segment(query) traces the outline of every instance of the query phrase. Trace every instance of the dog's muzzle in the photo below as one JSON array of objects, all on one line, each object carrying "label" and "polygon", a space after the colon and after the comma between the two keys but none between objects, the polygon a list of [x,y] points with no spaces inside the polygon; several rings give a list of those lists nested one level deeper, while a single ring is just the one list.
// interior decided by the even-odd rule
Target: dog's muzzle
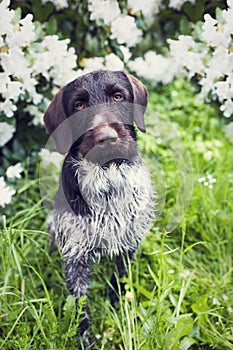
[{"label": "dog's muzzle", "polygon": [[117,143],[119,139],[117,131],[111,126],[109,125],[103,125],[96,129],[98,129],[99,130],[95,132],[94,137],[94,141],[95,145],[98,145],[102,147],[106,147],[111,146],[117,144]]},{"label": "dog's muzzle", "polygon": [[136,156],[137,152],[136,144],[134,139],[133,139],[131,127],[126,125],[122,125],[117,123],[113,123],[111,124],[107,124],[101,125],[87,131],[77,142],[76,153],[78,156],[98,165],[103,166],[112,162],[118,163],[121,161],[126,160],[130,161]]}]

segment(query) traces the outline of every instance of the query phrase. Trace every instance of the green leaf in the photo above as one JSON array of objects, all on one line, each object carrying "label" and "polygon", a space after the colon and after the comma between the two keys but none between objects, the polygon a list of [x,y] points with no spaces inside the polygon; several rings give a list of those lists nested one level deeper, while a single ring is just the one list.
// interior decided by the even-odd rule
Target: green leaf
[{"label": "green leaf", "polygon": [[219,23],[224,23],[224,19],[222,13],[222,9],[218,7],[215,9],[216,19]]},{"label": "green leaf", "polygon": [[153,293],[152,293],[140,285],[138,284],[134,284],[134,287],[143,295],[150,300],[152,300],[153,296]]},{"label": "green leaf", "polygon": [[54,16],[52,16],[49,20],[46,27],[46,34],[48,35],[52,35],[56,34],[58,29],[56,17]]},{"label": "green leaf", "polygon": [[189,337],[185,337],[181,340],[180,345],[180,350],[186,350],[190,349],[192,345],[196,344],[196,342],[193,338]]},{"label": "green leaf", "polygon": [[181,315],[178,319],[175,328],[171,329],[167,335],[165,339],[165,344],[164,348],[167,350],[178,350],[179,348],[180,339],[186,335],[188,335],[191,331],[193,327],[193,320],[191,314],[187,314],[185,315]]},{"label": "green leaf", "polygon": [[35,19],[40,21],[41,22],[46,22],[49,17],[54,10],[54,6],[52,2],[48,2],[45,4],[41,4],[41,1],[39,0],[34,0],[32,6],[32,10],[35,15]]},{"label": "green leaf", "polygon": [[189,2],[185,2],[183,6],[183,9],[184,11],[188,16],[191,21],[195,23],[196,22],[199,20],[201,20],[203,15],[205,11],[205,5],[203,1],[201,0],[197,0],[195,4],[196,5],[194,5]]},{"label": "green leaf", "polygon": [[21,20],[22,16],[22,11],[20,7],[18,7],[15,11],[15,15],[12,22],[14,24],[16,24]]},{"label": "green leaf", "polygon": [[184,35],[191,35],[192,31],[192,29],[190,23],[187,18],[188,17],[185,17],[183,16],[180,21],[180,33]]},{"label": "green leaf", "polygon": [[192,310],[196,313],[202,313],[210,310],[210,308],[207,303],[208,297],[208,295],[204,295],[199,297],[198,297],[195,303],[193,304],[192,305]]},{"label": "green leaf", "polygon": [[66,331],[69,327],[72,320],[73,322],[76,312],[76,300],[74,296],[70,295],[69,295],[66,300],[66,302],[64,306],[64,327]]}]

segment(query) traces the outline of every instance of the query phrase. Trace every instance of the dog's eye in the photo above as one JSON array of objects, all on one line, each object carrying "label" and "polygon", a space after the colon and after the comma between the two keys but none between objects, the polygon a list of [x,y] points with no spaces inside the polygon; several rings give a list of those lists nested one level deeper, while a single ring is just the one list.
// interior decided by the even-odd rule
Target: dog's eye
[{"label": "dog's eye", "polygon": [[86,107],[85,103],[84,103],[80,101],[78,101],[75,106],[76,109],[78,110],[82,110],[86,108]]},{"label": "dog's eye", "polygon": [[116,92],[113,96],[113,100],[116,102],[122,101],[123,99],[123,95],[122,94],[117,92],[117,94]]}]

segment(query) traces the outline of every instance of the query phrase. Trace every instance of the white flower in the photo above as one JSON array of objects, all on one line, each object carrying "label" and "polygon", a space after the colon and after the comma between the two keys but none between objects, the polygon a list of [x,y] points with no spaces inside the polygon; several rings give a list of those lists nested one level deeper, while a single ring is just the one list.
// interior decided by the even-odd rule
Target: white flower
[{"label": "white flower", "polygon": [[224,116],[227,118],[231,117],[233,114],[233,103],[232,99],[227,99],[229,100],[224,101],[222,105],[220,106],[220,110],[222,111]]},{"label": "white flower", "polygon": [[59,169],[61,166],[61,162],[63,161],[64,157],[64,156],[57,152],[52,152],[47,149],[41,149],[40,153],[41,161],[43,165],[48,165],[52,163],[53,164]]},{"label": "white flower", "polygon": [[5,145],[12,137],[15,131],[15,127],[14,126],[9,124],[5,122],[0,122],[0,147]]},{"label": "white flower", "polygon": [[23,51],[19,47],[15,45],[15,46],[9,49],[7,53],[2,53],[1,56],[1,64],[4,71],[9,75],[15,76],[15,77],[24,79],[23,78],[30,70],[29,63],[25,57]]},{"label": "white flower", "polygon": [[38,125],[42,125],[44,124],[43,119],[44,113],[43,113],[39,110],[37,106],[33,105],[28,105],[24,110],[28,112],[34,117],[32,121],[32,124],[36,126]]},{"label": "white flower", "polygon": [[5,43],[4,42],[3,37],[0,36],[0,47],[4,46]]},{"label": "white flower", "polygon": [[32,21],[33,17],[32,14],[27,14],[27,16],[19,21],[18,30],[14,31],[12,34],[7,36],[6,38],[6,42],[10,48],[12,48],[16,46],[20,47],[24,47],[28,45],[35,37],[34,29],[34,25]]},{"label": "white flower", "polygon": [[115,0],[89,0],[88,3],[88,8],[91,13],[90,18],[92,20],[97,20],[97,21],[102,19],[106,25],[109,25],[114,19],[120,15],[120,9],[117,1]]},{"label": "white flower", "polygon": [[195,51],[196,44],[191,36],[184,35],[180,35],[177,40],[167,39],[170,46],[170,56],[172,60],[173,69],[176,76],[183,74],[187,71],[190,78],[197,72],[202,73],[204,66],[202,60],[203,55]]},{"label": "white flower", "polygon": [[[14,114],[14,110],[15,112],[17,108],[16,106],[11,100],[7,99],[3,102],[0,102],[0,110],[3,111],[6,116],[7,117],[9,118],[13,116]],[[0,132],[1,134],[1,130]],[[0,142],[1,144],[1,140]]]},{"label": "white flower", "polygon": [[208,14],[205,14],[204,17],[204,23],[202,28],[203,30],[202,37],[207,44],[214,47],[225,46],[227,46],[228,39],[227,41],[225,36],[223,31],[219,30],[217,24],[218,22],[214,19]]},{"label": "white flower", "polygon": [[231,0],[229,0],[227,1],[228,9],[222,11],[222,16],[225,21],[224,30],[225,35],[229,37],[231,37],[231,35],[233,32],[233,20],[232,22],[233,14],[233,1]]},{"label": "white flower", "polygon": [[1,86],[1,93],[3,98],[8,98],[12,100],[17,100],[19,96],[22,92],[23,84],[19,81],[12,81],[9,76],[8,73],[4,72],[1,72],[0,74]]},{"label": "white flower", "polygon": [[136,25],[134,17],[126,15],[124,15],[117,17],[111,24],[111,38],[117,40],[119,44],[121,44],[125,43],[130,47],[134,46],[135,45],[141,40],[142,36],[142,32]]},{"label": "white flower", "polygon": [[172,8],[177,9],[175,10],[180,10],[185,2],[188,2],[195,3],[195,0],[170,0],[169,3],[169,7]]},{"label": "white flower", "polygon": [[16,191],[8,186],[7,185],[3,177],[0,177],[0,205],[1,207],[5,207],[5,205],[10,203],[11,202],[11,198],[16,192]]},{"label": "white flower", "polygon": [[8,9],[8,8],[10,4],[10,0],[3,0],[0,4],[0,12],[1,16],[0,27],[0,35],[6,35],[4,34],[10,35],[8,34],[13,35],[13,29],[11,25],[11,22],[14,17],[14,10],[12,10]]},{"label": "white flower", "polygon": [[34,57],[35,61],[33,65],[33,75],[36,75],[42,73],[46,79],[53,78],[55,85],[62,86],[66,84],[70,81],[75,78],[75,73],[73,69],[77,67],[77,57],[74,48],[67,48],[70,41],[69,39],[61,40],[58,39],[58,36],[54,35],[50,36],[46,36],[42,43],[42,47],[45,51],[34,53]]},{"label": "white flower", "polygon": [[22,165],[21,163],[18,163],[13,166],[8,167],[6,171],[6,175],[7,177],[12,179],[15,178],[21,178],[21,174],[23,170]]},{"label": "white flower", "polygon": [[121,44],[120,49],[123,54],[124,58],[124,62],[128,62],[132,54],[129,49],[128,47],[122,45]]},{"label": "white flower", "polygon": [[105,56],[105,69],[112,70],[123,70],[124,68],[124,64],[120,59],[118,56],[113,53],[109,54],[110,55]]},{"label": "white flower", "polygon": [[[60,10],[68,7],[69,5],[67,0],[56,0],[52,2],[57,10]],[[49,0],[42,0],[42,3],[45,4],[45,3],[51,1]]]},{"label": "white flower", "polygon": [[97,70],[105,69],[110,70],[123,70],[124,68],[124,64],[120,59],[119,57],[112,53],[108,55],[107,55],[104,57],[98,57],[87,59],[85,62],[84,69],[81,74],[85,74],[92,71]]},{"label": "white flower", "polygon": [[95,57],[93,58],[92,58],[85,60],[84,71],[83,69],[83,74],[85,74],[92,71],[97,70],[103,69],[104,67],[104,58],[102,57]]},{"label": "white flower", "polygon": [[136,73],[137,75],[147,79],[153,80],[156,82],[161,82],[165,84],[171,82],[175,75],[174,66],[170,58],[165,57],[152,51],[148,51],[143,58],[139,57],[133,61],[129,61],[128,65],[130,69]]},{"label": "white flower", "polygon": [[221,305],[221,304],[217,298],[213,298],[213,305],[219,305],[217,306]]},{"label": "white flower", "polygon": [[161,3],[161,1],[159,0],[142,0],[144,1],[138,0],[128,0],[127,2],[127,6],[130,10],[132,13],[136,13],[142,11],[143,15],[147,17],[150,17],[159,12],[159,7]]},{"label": "white flower", "polygon": [[[233,87],[232,83],[228,77],[225,81],[218,81],[214,84],[215,88],[214,92],[218,95],[219,100],[222,102],[226,100],[231,100],[231,97],[233,93]],[[233,60],[233,56],[232,54],[232,58]]]}]

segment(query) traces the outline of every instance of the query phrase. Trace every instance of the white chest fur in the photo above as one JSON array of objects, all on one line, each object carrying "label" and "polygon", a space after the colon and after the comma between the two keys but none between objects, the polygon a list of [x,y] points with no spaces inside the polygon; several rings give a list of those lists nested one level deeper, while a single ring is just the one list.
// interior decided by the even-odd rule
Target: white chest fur
[{"label": "white chest fur", "polygon": [[76,171],[75,175],[83,198],[89,207],[91,214],[84,216],[74,214],[72,211],[55,211],[54,222],[56,229],[56,238],[60,244],[63,254],[69,257],[86,255],[90,253],[94,259],[98,259],[102,254],[115,255],[125,251],[136,249],[140,241],[149,229],[153,216],[154,207],[152,191],[149,172],[140,159],[131,164],[124,163],[117,167],[113,163],[108,168],[104,169],[90,162],[74,163]]}]

